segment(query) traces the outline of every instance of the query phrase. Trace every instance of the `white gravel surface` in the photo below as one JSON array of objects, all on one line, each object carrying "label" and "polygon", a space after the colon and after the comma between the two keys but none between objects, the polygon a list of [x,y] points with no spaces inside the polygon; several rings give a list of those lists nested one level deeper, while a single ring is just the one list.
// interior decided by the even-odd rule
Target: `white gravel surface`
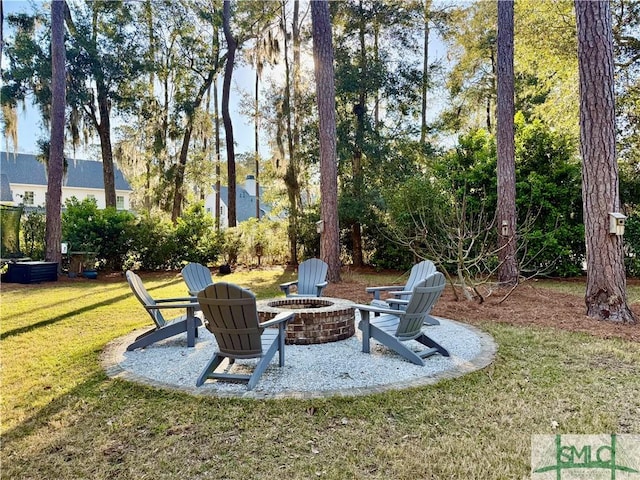
[{"label": "white gravel surface", "polygon": [[[276,355],[254,389],[248,393],[245,384],[240,384],[209,380],[202,387],[195,387],[196,379],[215,351],[216,345],[214,336],[203,327],[199,328],[199,335],[193,348],[186,347],[186,333],[130,353],[126,348],[135,335],[130,335],[113,343],[107,348],[104,363],[110,375],[162,387],[176,388],[198,394],[260,398],[271,397],[313,397],[335,395],[355,395],[433,383],[439,379],[455,377],[483,367],[491,362],[495,354],[496,346],[490,336],[473,327],[449,320],[441,319],[441,325],[425,327],[428,335],[447,349],[452,355],[448,358],[437,354],[427,358],[425,366],[414,365],[375,341],[371,340],[371,354],[362,353],[360,332],[356,327],[356,335],[344,341],[304,346],[287,345],[285,349],[285,366],[280,369]],[[237,372],[250,371],[256,360],[236,361],[232,369]],[[414,341],[408,342],[417,352],[425,347]]]}]

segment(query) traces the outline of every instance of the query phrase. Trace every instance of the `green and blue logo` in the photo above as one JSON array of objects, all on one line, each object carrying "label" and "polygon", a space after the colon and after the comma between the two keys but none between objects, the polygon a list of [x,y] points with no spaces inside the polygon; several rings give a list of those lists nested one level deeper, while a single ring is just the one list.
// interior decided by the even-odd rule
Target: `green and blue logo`
[{"label": "green and blue logo", "polygon": [[602,479],[611,480],[640,480],[640,435],[612,435],[532,435],[532,480],[577,480],[581,479],[598,480]]}]

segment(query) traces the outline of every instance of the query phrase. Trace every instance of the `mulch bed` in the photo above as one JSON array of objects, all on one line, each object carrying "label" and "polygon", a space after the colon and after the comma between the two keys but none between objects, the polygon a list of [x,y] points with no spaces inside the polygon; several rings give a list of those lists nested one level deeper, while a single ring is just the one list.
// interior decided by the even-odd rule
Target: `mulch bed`
[{"label": "mulch bed", "polygon": [[[640,322],[633,325],[597,320],[587,317],[584,299],[578,296],[559,292],[538,286],[535,281],[529,281],[518,286],[503,303],[499,303],[510,289],[497,288],[489,295],[485,297],[483,303],[456,298],[452,289],[448,286],[432,312],[436,315],[473,324],[489,321],[514,325],[552,327],[577,332],[582,332],[602,338],[619,338],[640,343]],[[330,285],[325,289],[326,295],[347,298],[363,303],[370,302],[370,297],[364,290],[366,285],[350,280],[346,280],[337,285]],[[640,302],[630,306],[638,318],[640,318]],[[584,283],[584,279],[576,279],[571,281]],[[638,280],[630,280],[629,283],[638,284]]]},{"label": "mulch bed", "polygon": [[[496,288],[481,302],[456,299],[452,289],[448,286],[432,312],[436,315],[473,324],[477,324],[489,321],[514,325],[550,327],[585,333],[602,338],[619,338],[640,343],[640,322],[631,325],[592,319],[585,315],[586,309],[583,297],[559,292],[538,285],[534,279],[520,285],[501,303],[509,289]],[[366,284],[355,280],[353,276],[345,273],[343,281],[338,284],[329,284],[324,291],[325,296],[349,299],[359,303],[370,303],[371,296],[365,292]],[[124,273],[116,272],[109,274],[100,273],[99,282],[124,282]],[[3,284],[2,289],[25,288],[37,288],[37,285]],[[70,279],[65,276],[59,276],[59,282],[94,281],[80,278]],[[630,306],[640,320],[640,302]],[[584,277],[561,281],[585,283]],[[628,284],[640,285],[640,279],[629,279]],[[157,276],[166,276],[167,272],[158,272]],[[155,273],[145,273],[147,277]],[[177,278],[180,272],[175,272]],[[216,281],[221,278],[216,275]]]}]

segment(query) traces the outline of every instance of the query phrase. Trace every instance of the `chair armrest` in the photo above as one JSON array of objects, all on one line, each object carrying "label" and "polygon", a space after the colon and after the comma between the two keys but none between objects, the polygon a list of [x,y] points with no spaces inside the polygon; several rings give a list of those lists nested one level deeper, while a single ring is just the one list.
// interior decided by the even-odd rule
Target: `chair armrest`
[{"label": "chair armrest", "polygon": [[273,318],[265,322],[259,324],[259,328],[265,328],[273,326],[281,323],[285,323],[291,321],[295,316],[295,312],[282,312],[278,314]]},{"label": "chair armrest", "polygon": [[404,305],[408,305],[409,301],[409,300],[390,298],[386,300],[387,303],[391,305],[391,304]]},{"label": "chair armrest", "polygon": [[288,282],[281,284],[280,283],[280,288],[288,297],[289,293],[289,290],[291,286],[296,285],[297,287],[298,281],[299,280],[295,280],[295,281]]},{"label": "chair armrest", "polygon": [[390,291],[401,290],[405,287],[401,286],[381,286],[377,287],[367,287],[366,290],[367,293],[371,293],[374,295],[374,299],[380,299],[380,292],[383,291]]},{"label": "chair armrest", "polygon": [[396,315],[394,316],[402,315],[402,312],[388,308],[380,307],[381,306],[371,305],[357,304],[353,306],[356,309],[374,313],[385,314]]},{"label": "chair armrest", "polygon": [[372,293],[376,291],[391,291],[400,290],[404,288],[404,286],[381,286],[377,287],[367,287],[366,290],[367,293]]},{"label": "chair armrest", "polygon": [[190,308],[199,309],[200,307],[199,303],[171,303],[173,304],[150,305],[143,306],[148,310],[155,310],[169,308]]},{"label": "chair armrest", "polygon": [[329,282],[325,281],[315,285],[316,289],[316,296],[321,298],[323,289],[329,284],[327,283]]},{"label": "chair armrest", "polygon": [[402,290],[400,291],[395,291],[390,294],[393,296],[399,296],[408,295],[412,295],[413,292],[411,291]]},{"label": "chair armrest", "polygon": [[188,297],[178,297],[174,298],[158,299],[154,299],[156,303],[177,302],[190,302],[197,303],[197,297],[195,296],[190,296]]}]

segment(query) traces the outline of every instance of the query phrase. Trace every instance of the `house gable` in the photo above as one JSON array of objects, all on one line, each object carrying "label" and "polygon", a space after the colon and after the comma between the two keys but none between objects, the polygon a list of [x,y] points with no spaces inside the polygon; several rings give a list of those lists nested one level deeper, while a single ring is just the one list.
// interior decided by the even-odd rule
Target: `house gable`
[{"label": "house gable", "polygon": [[[39,206],[44,205],[47,187],[47,176],[45,166],[37,160],[35,155],[29,154],[0,152],[0,172],[8,178],[14,203],[23,203],[26,195],[33,200],[33,206]],[[104,208],[104,182],[102,162],[83,160],[68,159],[66,173],[63,179],[62,192],[62,203],[73,196],[81,200],[88,198],[95,198],[99,208]],[[114,168],[116,195],[123,200],[123,209],[129,209],[129,197],[132,190],[119,168]]]},{"label": "house gable", "polygon": [[[249,192],[249,189],[239,185],[236,185],[236,221],[239,223],[256,217],[256,204],[257,200],[256,196]],[[217,212],[220,216],[222,227],[228,226],[228,186],[220,186],[220,198],[221,212]],[[208,196],[205,202],[205,209],[215,217],[215,190],[214,193]],[[261,218],[267,215],[270,211],[269,206],[261,202],[260,205],[260,214]],[[262,196],[264,190],[260,187],[260,195]]]}]

